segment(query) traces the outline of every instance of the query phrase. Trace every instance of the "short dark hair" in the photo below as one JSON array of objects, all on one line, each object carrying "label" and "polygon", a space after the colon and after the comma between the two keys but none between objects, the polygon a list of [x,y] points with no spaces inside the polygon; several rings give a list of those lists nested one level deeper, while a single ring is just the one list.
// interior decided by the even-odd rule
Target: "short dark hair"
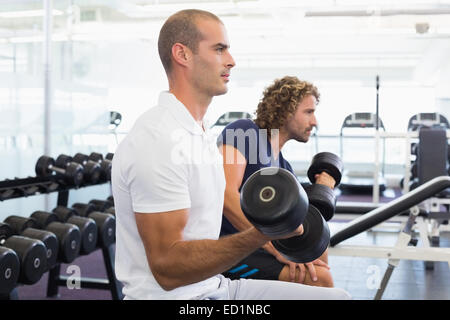
[{"label": "short dark hair", "polygon": [[285,123],[290,114],[294,114],[298,106],[305,96],[312,95],[316,98],[317,103],[319,103],[320,97],[318,90],[313,84],[306,81],[303,81],[294,76],[286,76],[280,79],[277,79],[268,87],[264,90],[263,97],[259,103],[256,112],[256,116],[255,123],[262,129],[280,129]]},{"label": "short dark hair", "polygon": [[171,58],[172,52],[172,48],[175,43],[180,43],[188,47],[193,53],[197,53],[198,47],[198,43],[204,38],[201,32],[197,27],[196,23],[197,19],[202,18],[212,19],[222,23],[222,21],[215,15],[207,11],[192,9],[186,9],[178,12],[169,17],[161,28],[158,40],[158,47],[159,55],[166,73],[169,74],[172,68],[172,62]]}]

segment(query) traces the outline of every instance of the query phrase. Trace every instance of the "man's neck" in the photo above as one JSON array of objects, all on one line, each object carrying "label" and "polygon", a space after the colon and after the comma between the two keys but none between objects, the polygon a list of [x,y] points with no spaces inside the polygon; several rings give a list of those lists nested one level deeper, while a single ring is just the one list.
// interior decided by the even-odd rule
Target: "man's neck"
[{"label": "man's neck", "polygon": [[277,159],[280,152],[285,143],[290,139],[289,135],[283,130],[274,130],[271,132],[270,141],[272,152],[272,156],[276,159]]},{"label": "man's neck", "polygon": [[196,92],[192,87],[184,86],[170,86],[169,92],[175,95],[176,98],[183,104],[194,119],[198,123],[200,127],[204,130],[203,125],[203,118],[207,111],[208,107],[212,100],[212,97],[206,96],[203,94]]}]

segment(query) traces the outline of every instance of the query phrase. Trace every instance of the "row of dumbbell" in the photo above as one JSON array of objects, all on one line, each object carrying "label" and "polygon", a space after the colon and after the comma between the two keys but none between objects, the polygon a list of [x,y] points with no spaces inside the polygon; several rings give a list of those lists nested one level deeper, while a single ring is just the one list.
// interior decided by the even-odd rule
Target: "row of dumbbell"
[{"label": "row of dumbbell", "polygon": [[67,184],[77,186],[81,185],[83,182],[93,184],[109,181],[111,180],[111,174],[113,153],[109,153],[104,157],[101,153],[92,152],[89,156],[81,153],[77,153],[73,157],[68,155],[62,154],[57,157],[56,160],[48,156],[41,156],[38,160],[35,167],[36,175],[42,177],[49,176],[54,174],[60,176]]},{"label": "row of dumbbell", "polygon": [[70,208],[58,206],[52,212],[36,211],[28,218],[14,215],[7,217],[0,225],[0,295],[6,295],[15,287],[16,283],[27,284],[33,284],[40,280],[43,274],[58,263],[70,263],[80,255],[86,255],[100,247],[107,247],[115,242],[115,220],[113,204],[107,200],[91,200],[88,204],[76,203]]}]

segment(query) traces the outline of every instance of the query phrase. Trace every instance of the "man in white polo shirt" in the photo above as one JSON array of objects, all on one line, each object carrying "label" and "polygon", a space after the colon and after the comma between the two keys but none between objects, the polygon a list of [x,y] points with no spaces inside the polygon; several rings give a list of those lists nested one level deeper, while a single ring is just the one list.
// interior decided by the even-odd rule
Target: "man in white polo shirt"
[{"label": "man in white polo shirt", "polygon": [[[288,282],[254,280],[230,280],[219,274],[270,240],[254,228],[219,239],[225,184],[222,160],[214,139],[203,124],[203,118],[213,97],[227,92],[227,84],[231,69],[236,64],[229,52],[229,45],[224,26],[218,17],[208,12],[197,10],[185,10],[172,15],[165,23],[160,32],[158,44],[159,53],[169,81],[169,91],[161,93],[157,105],[142,115],[116,150],[113,162],[112,185],[115,202],[117,223],[116,258],[116,276],[123,283],[125,299],[348,299],[348,294],[340,289],[312,287]],[[302,225],[292,235],[302,234]]]}]

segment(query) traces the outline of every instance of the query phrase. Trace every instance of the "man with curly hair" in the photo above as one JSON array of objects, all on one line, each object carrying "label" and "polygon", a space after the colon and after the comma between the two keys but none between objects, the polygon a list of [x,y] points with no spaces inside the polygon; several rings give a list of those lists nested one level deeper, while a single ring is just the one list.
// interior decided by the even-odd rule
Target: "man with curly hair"
[{"label": "man with curly hair", "polygon": [[[317,88],[312,84],[292,76],[286,76],[277,80],[264,91],[263,97],[257,107],[255,120],[247,119],[238,120],[226,126],[218,140],[219,148],[223,154],[226,185],[224,208],[224,214],[221,231],[221,235],[233,234],[249,228],[251,224],[245,217],[240,207],[239,192],[246,180],[256,171],[264,167],[275,166],[286,169],[293,173],[291,165],[284,158],[281,150],[285,143],[292,139],[301,142],[307,142],[313,129],[317,124],[315,110],[320,98]],[[318,259],[309,263],[303,264],[291,262],[282,256],[274,247],[271,242],[267,242],[264,246],[248,256],[222,274],[232,279],[245,278],[277,280],[295,282],[316,286],[327,287],[333,287],[333,282],[328,263],[327,251]],[[316,182],[333,188],[335,184],[334,179],[325,172],[316,176]]]}]

